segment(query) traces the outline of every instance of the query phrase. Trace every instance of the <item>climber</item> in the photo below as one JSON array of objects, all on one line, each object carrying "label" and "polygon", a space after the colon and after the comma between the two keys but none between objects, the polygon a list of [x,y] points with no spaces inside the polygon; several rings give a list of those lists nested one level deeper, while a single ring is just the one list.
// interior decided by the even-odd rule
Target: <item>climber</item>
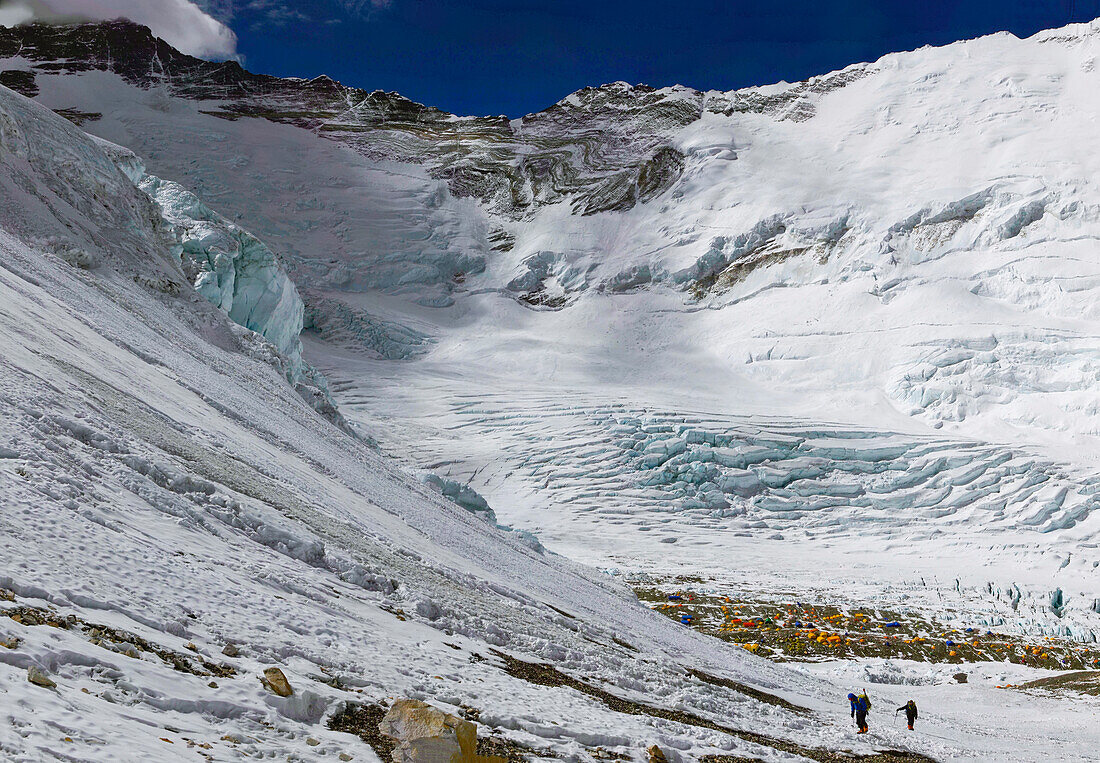
[{"label": "climber", "polygon": [[910,731],[914,730],[914,723],[918,715],[916,703],[911,698],[904,706],[897,709],[895,715],[904,709],[908,724],[908,728]]},{"label": "climber", "polygon": [[863,691],[854,701],[850,700],[853,706],[853,711],[858,729],[858,733],[868,733],[867,718],[867,713],[871,707],[871,703],[865,691]]}]

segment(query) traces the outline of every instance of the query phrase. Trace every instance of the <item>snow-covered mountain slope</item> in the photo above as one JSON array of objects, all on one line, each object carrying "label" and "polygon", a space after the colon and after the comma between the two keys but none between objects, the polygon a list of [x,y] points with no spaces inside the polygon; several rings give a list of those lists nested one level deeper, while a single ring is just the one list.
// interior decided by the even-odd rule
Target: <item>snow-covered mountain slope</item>
[{"label": "snow-covered mountain slope", "polygon": [[[12,760],[226,760],[244,756],[375,759],[366,744],[323,723],[345,704],[408,695],[478,710],[483,734],[503,734],[520,743],[576,757],[597,746],[636,756],[650,742],[690,759],[708,752],[784,761],[853,745],[839,721],[804,716],[687,675],[688,666],[768,687],[820,711],[840,689],[768,663],[649,612],[610,578],[540,550],[451,503],[306,406],[269,355],[275,348],[236,323],[190,285],[160,213],[93,140],[45,109],[0,87],[0,176],[7,202],[0,214],[0,388],[5,414],[0,421],[0,697],[0,752]],[[625,715],[594,695],[528,682],[492,649],[552,664],[642,709]],[[295,692],[281,699],[257,680],[271,665],[281,666]],[[937,742],[940,756],[971,749],[969,740]],[[45,669],[56,688],[27,682],[28,668]],[[873,744],[906,744],[901,734],[885,734]]]},{"label": "snow-covered mountain slope", "polygon": [[671,292],[652,309],[718,310],[688,323],[674,340],[716,358],[723,388],[777,387],[801,393],[818,416],[821,397],[844,418],[882,419],[881,408],[965,435],[1059,442],[1076,456],[1096,432],[1093,320],[1097,223],[1096,154],[1089,149],[1096,112],[1100,26],[1094,22],[1020,40],[1005,34],[885,58],[802,83],[724,93],[611,85],[579,91],[548,110],[519,120],[457,118],[384,92],[366,93],[325,80],[279,80],[181,56],[134,25],[32,26],[0,31],[5,78],[104,137],[139,151],[153,170],[213,200],[265,240],[276,241],[301,289],[396,291],[433,306],[491,289],[535,305],[564,306],[586,295]]},{"label": "snow-covered mountain slope", "polygon": [[[454,508],[371,450],[317,419],[276,373],[238,349],[263,346],[190,291],[197,279],[226,310],[223,274],[253,262],[252,237],[284,264],[304,302],[305,359],[324,370],[343,413],[387,455],[478,490],[502,523],[537,532],[545,547],[605,567],[719,577],[744,590],[766,589],[917,607],[1035,632],[1097,634],[1097,334],[1096,298],[1099,204],[1095,143],[1100,24],[1074,26],[1021,41],[1007,34],[896,55],[806,82],[725,93],[610,85],[582,90],[542,113],[517,120],[454,117],[391,94],[356,91],[328,80],[278,80],[181,56],[130,24],[0,29],[0,77],[98,136],[136,151],[159,181],[146,183],[185,238],[193,230],[197,269],[184,275],[169,257],[157,254],[191,308],[133,282],[61,269],[26,232],[21,203],[8,224],[32,249],[12,242],[9,262],[33,279],[10,286],[13,304],[44,302],[44,325],[69,325],[71,314],[102,315],[66,352],[100,352],[60,358],[137,398],[156,392],[155,417],[198,441],[201,453],[159,437],[129,396],[122,402],[67,370],[17,388],[43,416],[56,399],[94,419],[93,434],[44,441],[44,455],[79,448],[72,463],[107,496],[154,493],[152,504],[126,498],[128,518],[94,531],[181,583],[177,589],[109,563],[134,591],[79,593],[80,549],[66,549],[73,566],[37,585],[62,605],[142,600],[156,633],[178,618],[188,585],[215,589],[190,637],[204,649],[231,638],[257,645],[250,679],[268,656],[378,666],[368,697],[399,691],[455,702],[474,695],[490,725],[574,755],[614,727],[625,747],[659,730],[684,739],[686,759],[735,741],[547,698],[483,662],[465,663],[488,640],[609,681],[640,699],[703,709],[748,723],[765,709],[739,706],[680,676],[670,662],[696,660],[827,705],[831,690],[651,621],[604,581]],[[1032,703],[992,692],[993,673],[970,690],[932,689],[942,739],[921,738],[921,751],[943,759],[1030,759],[1038,734],[1069,734],[1089,705]],[[835,746],[840,732],[782,716],[774,733]],[[40,362],[30,348],[60,342],[9,317],[27,367]],[[128,432],[127,448],[156,467],[150,489],[109,446]],[[82,499],[57,490],[48,510],[77,524]],[[153,533],[139,529],[164,506],[176,507],[180,525]],[[172,498],[192,477],[213,485],[212,501]],[[454,652],[424,622],[465,635]],[[252,708],[263,694],[245,681],[234,700]],[[1042,751],[1074,761],[1092,741]],[[417,613],[404,633],[383,609]],[[138,692],[142,702],[164,690],[159,673]],[[10,425],[38,433],[34,412]],[[72,541],[69,526],[38,554]],[[779,753],[739,747],[734,754],[779,758]],[[612,634],[642,651],[617,654]],[[258,599],[245,616],[221,614]],[[509,694],[534,709],[510,711]],[[408,667],[413,645],[427,656]]]},{"label": "snow-covered mountain slope", "polygon": [[[556,429],[527,431],[523,414],[556,410],[546,394],[582,400],[587,421],[621,404],[664,420],[714,419],[714,437],[740,438],[743,416],[767,438],[854,431],[892,457],[852,466],[851,453],[829,466],[809,443],[745,466],[719,464],[697,447],[652,466],[614,454],[616,481],[583,451],[561,454],[610,512],[637,513],[636,524],[649,526],[653,507],[674,507],[687,525],[714,511],[703,525],[728,551],[749,522],[771,535],[833,524],[859,548],[871,537],[893,542],[914,532],[929,539],[912,556],[936,559],[936,538],[947,529],[970,551],[939,561],[941,577],[985,588],[1023,584],[1039,603],[1064,587],[1081,618],[1092,618],[1093,479],[1097,452],[1096,240],[1100,207],[1093,150],[1100,24],[1079,25],[1021,40],[1006,34],[890,56],[802,83],[723,93],[610,85],[580,91],[544,112],[517,120],[454,117],[388,93],[366,93],[326,80],[280,80],[182,56],[133,25],[117,23],[64,28],[33,26],[0,31],[4,78],[99,136],[135,149],[155,172],[197,193],[276,248],[305,299],[305,323],[321,341],[314,347],[349,415],[395,453],[424,468],[442,461],[485,493],[504,522],[554,532],[559,511],[574,516],[575,494],[541,478],[537,497],[519,468],[490,483],[491,465],[515,452],[529,464]],[[983,533],[1004,531],[1029,560],[1002,569],[1003,554]],[[482,401],[494,414],[457,441],[441,421],[469,420]],[[672,560],[670,546],[627,531],[649,564]],[[786,474],[777,485],[746,489],[759,468]],[[619,430],[599,427],[583,436],[619,449]],[[554,539],[573,548],[595,542],[587,531]],[[971,479],[966,468],[979,452],[987,470]],[[524,447],[499,448],[501,425]],[[878,557],[881,574],[893,574],[894,553]],[[919,560],[900,565],[899,576],[923,571]],[[846,467],[868,475],[844,480]]]}]

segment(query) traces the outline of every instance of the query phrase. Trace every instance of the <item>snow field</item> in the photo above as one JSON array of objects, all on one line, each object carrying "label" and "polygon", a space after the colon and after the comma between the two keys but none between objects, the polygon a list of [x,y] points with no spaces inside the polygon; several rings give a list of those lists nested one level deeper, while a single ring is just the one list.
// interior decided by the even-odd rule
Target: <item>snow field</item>
[{"label": "snow field", "polygon": [[[665,622],[630,602],[622,586],[553,552],[615,571],[719,572],[735,583],[966,610],[974,620],[1089,639],[1096,631],[1096,326],[1097,161],[1093,145],[1100,39],[1096,22],[1020,41],[1006,34],[887,58],[809,83],[725,95],[669,90],[669,99],[760,100],[778,108],[709,113],[664,135],[685,157],[684,173],[667,192],[625,211],[579,216],[562,200],[515,220],[451,193],[420,164],[382,161],[293,126],[218,119],[160,87],[141,91],[104,72],[36,76],[44,104],[105,114],[84,127],[143,156],[183,213],[206,293],[230,312],[228,275],[257,259],[265,291],[277,256],[305,295],[306,358],[323,368],[361,440],[333,430],[284,385],[284,355],[204,302],[172,254],[160,212],[76,129],[0,90],[0,141],[14,148],[4,166],[1,326],[4,335],[2,451],[4,585],[29,600],[215,656],[227,639],[246,646],[240,677],[211,688],[152,659],[115,656],[69,632],[3,625],[26,640],[16,651],[0,650],[10,707],[3,750],[29,758],[72,754],[63,738],[83,739],[77,760],[182,754],[189,736],[228,744],[216,754],[332,755],[350,743],[316,722],[346,694],[314,677],[339,671],[372,699],[400,693],[441,702],[478,701],[484,722],[576,759],[597,743],[634,754],[648,738],[690,760],[708,752],[788,759],[711,731],[610,712],[568,690],[532,687],[470,657],[499,645],[642,698],[829,748],[907,745],[941,759],[1081,759],[1091,747],[1092,700],[1006,695],[987,682],[914,688],[935,730],[917,737],[879,727],[869,740],[852,739],[835,709],[850,683],[910,670],[848,664],[795,674]],[[813,724],[684,678],[685,662],[779,691],[823,714]],[[401,466],[474,488],[503,523],[536,533],[550,554],[451,505]],[[301,695],[281,703],[254,681],[267,663],[281,663]],[[271,337],[291,341],[298,310],[279,300]],[[24,681],[28,658],[57,674],[56,695]],[[263,243],[224,241],[247,228]],[[221,214],[190,214],[199,198]]]},{"label": "snow field", "polygon": [[[0,621],[6,646],[0,653],[3,755],[17,759],[123,760],[264,757],[373,759],[364,744],[326,729],[322,721],[344,701],[411,695],[444,704],[473,701],[498,730],[574,758],[594,744],[637,755],[647,739],[688,758],[722,750],[776,760],[784,756],[728,735],[680,723],[612,712],[566,689],[538,687],[507,676],[487,653],[493,646],[551,662],[623,695],[719,718],[735,727],[766,726],[771,734],[803,737],[804,720],[687,677],[684,662],[812,698],[820,685],[671,624],[632,601],[613,579],[535,549],[428,491],[369,447],[317,415],[256,349],[258,341],[180,280],[178,293],[164,293],[103,250],[99,266],[84,270],[5,233],[0,231],[0,331],[7,338],[0,378],[4,409],[0,477],[3,614]],[[165,654],[234,665],[236,673],[212,677],[177,671]],[[277,699],[258,682],[262,667],[282,667],[296,693]],[[843,727],[829,724],[802,741],[833,747],[848,743]],[[20,612],[27,608],[80,622],[70,627],[30,624]],[[57,688],[48,690],[25,680],[31,666],[49,672]],[[239,645],[241,657],[219,655],[228,643]],[[43,114],[44,130],[64,124]],[[99,639],[102,625],[121,636]],[[150,250],[166,243],[150,236]]]}]

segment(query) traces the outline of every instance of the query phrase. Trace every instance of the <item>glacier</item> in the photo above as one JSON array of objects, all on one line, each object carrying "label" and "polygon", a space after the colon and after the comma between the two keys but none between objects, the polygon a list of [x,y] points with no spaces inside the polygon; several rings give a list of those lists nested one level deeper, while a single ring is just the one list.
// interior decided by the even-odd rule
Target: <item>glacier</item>
[{"label": "glacier", "polygon": [[[277,80],[173,54],[130,25],[108,25],[0,32],[5,70],[30,76],[37,99],[64,113],[92,115],[84,129],[137,151],[158,175],[220,199],[219,210],[280,249],[290,278],[325,305],[311,316],[343,315],[339,323],[413,328],[421,306],[496,314],[482,305],[484,293],[497,291],[537,310],[559,309],[595,293],[653,301],[653,310],[699,313],[682,342],[721,357],[729,385],[805,388],[813,399],[871,424],[896,413],[954,433],[1015,445],[1018,430],[1066,453],[1098,432],[1091,397],[1063,391],[1092,378],[1097,350],[1076,323],[1095,314],[1089,251],[1096,239],[1095,161],[1084,147],[1097,106],[1093,94],[1100,32],[1096,21],[1021,39],[1004,34],[884,58],[806,81],[724,93],[615,84],[581,90],[538,114],[511,121],[451,116],[384,92],[365,93],[329,80]],[[645,161],[676,152],[647,191]],[[231,78],[240,94],[228,98],[203,77]],[[876,357],[852,379],[843,358]],[[125,62],[100,53],[125,42],[135,50]],[[969,358],[947,364],[956,352],[990,346]],[[399,296],[366,305],[357,293]],[[192,162],[197,144],[222,147]],[[1038,378],[1053,366],[1059,381],[1049,386]],[[354,329],[372,343],[377,329]]]},{"label": "glacier", "polygon": [[[874,746],[847,736],[834,702],[858,681],[899,702],[902,687],[940,715],[920,746],[883,727],[877,743],[946,759],[1026,759],[1091,750],[1090,701],[996,689],[1047,673],[1014,664],[967,665],[970,683],[956,686],[949,666],[886,660],[781,667],[649,616],[620,581],[702,579],[717,591],[774,592],[851,607],[880,602],[964,625],[1095,642],[1100,629],[1097,584],[1097,244],[1100,233],[1095,153],[1100,20],[1020,39],[1004,34],[892,55],[808,80],[725,93],[613,83],[578,91],[540,113],[514,120],[451,115],[386,92],[367,93],[326,79],[280,79],[186,57],[129,23],[0,29],[0,68],[11,83],[78,127],[3,91],[5,271],[6,393],[18,414],[5,421],[0,466],[18,516],[2,535],[13,560],[0,585],[22,599],[113,622],[186,652],[183,633],[211,658],[230,636],[254,650],[243,671],[283,659],[314,696],[284,705],[231,680],[231,707],[196,683],[173,694],[158,664],[123,678],[125,662],[80,672],[99,653],[69,633],[62,648],[34,635],[32,659],[148,714],[176,712],[211,736],[226,732],[250,752],[308,754],[303,737],[313,733],[329,755],[347,746],[317,725],[348,693],[316,678],[335,672],[373,700],[400,690],[456,708],[472,700],[496,732],[580,760],[600,746],[630,754],[649,737],[689,759],[721,754],[789,760],[787,753],[715,732],[609,712],[560,688],[533,689],[496,669],[490,646],[553,664],[639,699],[772,728],[785,739],[871,754]],[[807,704],[813,723],[683,677],[689,662]],[[86,521],[97,538],[148,564],[97,561],[105,582],[83,580],[75,540]],[[317,382],[312,400],[358,436],[333,428],[293,394],[294,369]],[[34,745],[54,749],[20,704],[10,717]],[[118,717],[148,756],[170,749]],[[46,575],[54,546],[75,561]],[[26,656],[0,664],[15,685]],[[156,435],[163,414],[182,435]],[[188,585],[160,588],[165,569]],[[264,618],[290,608],[274,629]]]},{"label": "glacier", "polygon": [[[825,681],[766,664],[670,622],[632,601],[621,584],[555,554],[538,553],[524,537],[499,530],[420,484],[418,477],[318,414],[246,340],[259,335],[234,323],[183,276],[178,245],[153,202],[120,171],[97,142],[45,108],[0,88],[0,177],[8,202],[0,211],[0,330],[2,334],[0,448],[0,641],[0,755],[16,760],[191,760],[199,750],[211,758],[264,757],[377,759],[367,743],[326,724],[347,706],[374,705],[398,692],[455,709],[476,703],[485,733],[537,750],[576,756],[645,739],[683,751],[740,751],[779,759],[803,726],[798,713],[780,711],[689,676],[680,665],[685,658],[714,671],[812,696]],[[694,714],[686,725],[621,714],[563,688],[534,685],[506,671],[501,650],[585,675],[600,674],[600,685],[656,707],[668,701]],[[96,265],[70,260],[48,236],[64,229],[90,250]],[[279,664],[294,690],[290,697],[272,695],[257,677]],[[758,714],[778,736],[740,735],[703,716],[756,726]],[[840,745],[844,730],[836,727],[807,741],[817,746]],[[26,676],[48,676],[53,688],[29,682]],[[94,240],[100,220],[119,221]],[[561,726],[540,719],[569,717]]]},{"label": "glacier", "polygon": [[[794,504],[820,496],[819,512],[789,511],[796,522],[839,521],[825,509],[851,507],[853,527],[891,541],[902,529],[861,518],[888,499],[902,523],[949,494],[972,509],[952,508],[963,548],[986,548],[976,562],[955,569],[976,591],[986,587],[996,553],[981,541],[982,519],[1010,506],[1024,555],[1056,560],[1069,547],[1085,570],[1091,557],[1096,441],[1094,294],[1098,208],[1093,155],[1083,149],[1098,107],[1093,92],[1100,26],[1095,22],[1018,39],[1006,33],[887,57],[806,81],[723,93],[613,83],[577,92],[541,113],[512,121],[451,116],[389,93],[356,91],[329,80],[280,80],[181,57],[127,24],[5,31],[4,69],[28,74],[38,99],[63,113],[100,114],[82,127],[142,155],[156,174],[218,199],[222,212],[278,246],[307,306],[306,352],[332,381],[333,398],[364,433],[410,466],[472,481],[506,524],[547,534],[536,506],[570,505],[569,493],[532,492],[519,478],[489,488],[490,467],[503,456],[489,427],[467,428],[461,454],[437,445],[452,438],[453,400],[483,400],[508,427],[523,421],[533,383],[599,411],[627,399],[661,414],[784,419],[806,433],[844,427],[875,439],[933,443],[949,459],[1012,457],[1015,467],[990,466],[1000,481],[969,491],[930,477],[925,493],[897,483],[895,497],[805,477]],[[639,482],[668,480],[657,503],[727,514],[724,538],[740,537],[739,516],[793,499],[763,493],[736,467],[675,454],[686,478],[664,476],[662,452],[639,460]],[[1091,633],[1088,582],[1060,585],[1058,562],[998,574],[998,587],[1017,582],[1040,601],[1054,588],[1074,589],[1075,630]],[[916,480],[927,462],[902,453],[888,469]],[[628,492],[606,492],[619,511],[641,511]],[[101,54],[120,40],[134,43],[126,61]],[[1046,477],[1041,487],[1011,487],[1031,471]],[[785,472],[787,454],[775,454],[759,467]],[[209,78],[231,79],[238,93],[228,97]],[[904,574],[916,574],[923,563],[907,555]],[[642,556],[666,560],[671,544]],[[584,535],[554,541],[584,546]]]},{"label": "glacier", "polygon": [[209,208],[195,195],[176,183],[148,174],[144,162],[134,153],[101,139],[98,144],[135,185],[149,196],[160,210],[167,228],[178,238],[180,255],[184,269],[197,292],[228,315],[236,323],[260,334],[288,358],[295,378],[299,375],[301,362],[300,334],[304,323],[304,307],[295,287],[273,253],[261,241]]}]

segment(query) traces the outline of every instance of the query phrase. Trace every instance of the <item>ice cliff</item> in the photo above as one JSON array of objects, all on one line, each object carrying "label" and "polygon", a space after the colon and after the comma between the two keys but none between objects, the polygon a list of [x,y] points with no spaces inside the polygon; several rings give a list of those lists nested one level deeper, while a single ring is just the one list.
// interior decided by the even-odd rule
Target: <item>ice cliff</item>
[{"label": "ice cliff", "polygon": [[134,279],[163,294],[179,295],[184,280],[237,324],[262,337],[261,346],[244,336],[240,340],[281,369],[289,382],[319,410],[344,425],[330,398],[325,377],[302,361],[300,338],[305,310],[296,288],[273,253],[258,239],[209,208],[200,199],[177,184],[148,174],[141,159],[130,150],[87,135],[65,121],[61,131],[43,131],[42,121],[49,112],[0,85],[0,152],[4,160],[0,178],[4,191],[3,209],[10,219],[9,230],[82,270],[106,266],[132,273]]},{"label": "ice cliff", "polygon": [[300,377],[302,363],[299,336],[303,326],[304,306],[296,288],[275,256],[263,242],[208,207],[200,198],[177,183],[149,174],[140,158],[123,147],[99,139],[99,144],[133,182],[157,204],[167,224],[179,239],[182,267],[198,293],[224,312],[236,323],[260,334],[287,357],[294,381]]},{"label": "ice cliff", "polygon": [[303,361],[300,337],[303,328],[305,307],[297,289],[277,257],[262,241],[207,206],[200,198],[177,183],[149,174],[141,158],[125,148],[101,139],[93,139],[125,175],[156,204],[164,223],[161,227],[174,239],[173,251],[178,251],[183,272],[199,294],[239,325],[259,335],[278,351],[270,359],[283,370],[286,377],[313,406],[342,426],[347,426],[335,408],[324,376]]}]

